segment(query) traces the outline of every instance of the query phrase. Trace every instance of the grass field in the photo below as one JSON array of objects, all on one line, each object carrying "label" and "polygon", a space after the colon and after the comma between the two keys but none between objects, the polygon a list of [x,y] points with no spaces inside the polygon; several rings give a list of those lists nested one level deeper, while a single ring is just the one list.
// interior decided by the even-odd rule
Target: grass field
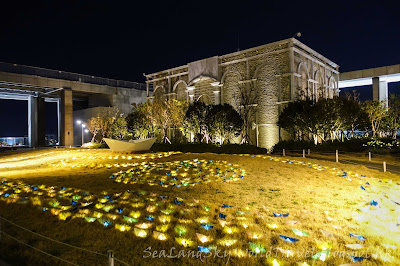
[{"label": "grass field", "polygon": [[[302,263],[321,265],[359,264],[366,265],[400,265],[399,249],[400,245],[400,179],[397,175],[375,171],[364,167],[318,160],[262,155],[229,155],[178,153],[124,154],[101,150],[58,149],[26,152],[9,152],[0,155],[0,198],[0,215],[18,225],[55,240],[102,254],[113,249],[116,258],[130,265],[196,265],[200,264],[279,265]],[[2,231],[36,248],[75,264],[84,265],[106,265],[106,255],[93,254],[54,242],[24,230],[3,220],[0,225]],[[66,264],[21,244],[5,235],[1,235],[0,258],[13,265],[43,265]]]}]

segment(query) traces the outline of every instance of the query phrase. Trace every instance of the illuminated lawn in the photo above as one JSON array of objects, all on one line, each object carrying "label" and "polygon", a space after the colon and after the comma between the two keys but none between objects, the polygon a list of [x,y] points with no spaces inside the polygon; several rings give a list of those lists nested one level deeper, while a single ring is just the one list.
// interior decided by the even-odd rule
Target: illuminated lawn
[{"label": "illuminated lawn", "polygon": [[[0,215],[28,229],[56,240],[104,254],[113,249],[116,257],[132,265],[145,264],[196,264],[204,263],[249,265],[262,263],[280,265],[293,263],[324,264],[361,263],[367,265],[386,264],[399,264],[400,202],[399,176],[388,173],[381,173],[361,166],[337,164],[331,162],[285,157],[267,156],[167,153],[130,154],[114,153],[107,150],[68,150],[60,149],[19,153],[3,154],[0,158],[0,177],[4,178],[0,186]],[[104,265],[107,261],[106,257],[95,255],[48,241],[2,221],[3,231],[37,248],[64,259],[80,265]],[[1,237],[0,256],[14,264],[52,265],[57,261],[17,243],[6,236]],[[172,249],[173,258],[166,258]],[[151,254],[157,258],[142,258]],[[229,255],[223,258],[225,250]],[[193,251],[188,259],[188,251]]]}]

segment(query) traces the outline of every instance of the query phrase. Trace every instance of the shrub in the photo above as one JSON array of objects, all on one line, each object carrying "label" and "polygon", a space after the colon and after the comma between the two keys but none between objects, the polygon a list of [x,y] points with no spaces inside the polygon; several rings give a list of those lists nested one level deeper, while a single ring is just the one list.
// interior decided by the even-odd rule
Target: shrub
[{"label": "shrub", "polygon": [[206,152],[221,154],[263,154],[267,153],[267,149],[261,148],[251,145],[229,144],[221,145],[201,143],[190,143],[186,144],[178,143],[169,144],[161,143],[157,143],[152,146],[151,150],[155,152],[178,151],[182,152],[203,153],[208,153]]}]

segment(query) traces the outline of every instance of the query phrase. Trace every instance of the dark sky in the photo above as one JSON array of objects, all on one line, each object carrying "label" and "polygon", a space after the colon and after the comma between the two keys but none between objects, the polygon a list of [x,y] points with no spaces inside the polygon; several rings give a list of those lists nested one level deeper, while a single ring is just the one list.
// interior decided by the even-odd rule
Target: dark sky
[{"label": "dark sky", "polygon": [[143,82],[143,72],[150,73],[185,64],[191,61],[217,55],[221,55],[248,48],[291,37],[299,30],[302,34],[299,40],[318,52],[340,65],[341,72],[400,63],[400,8],[396,1],[362,1],[358,0],[309,2],[305,1],[208,1],[107,1],[88,1],[82,0],[50,1],[4,1],[1,7],[0,40],[0,61],[22,64],[111,78]]},{"label": "dark sky", "polygon": [[362,1],[358,0],[309,2],[305,1],[215,1],[102,1],[68,0],[70,1],[8,1],[8,5],[2,4],[2,11],[0,29],[0,61],[23,64],[119,79],[143,82],[142,72],[150,73],[176,66],[195,60],[236,51],[238,47],[238,36],[240,50],[291,37],[299,30],[302,34],[299,40],[340,65],[340,72],[400,63],[400,6],[383,1]]}]

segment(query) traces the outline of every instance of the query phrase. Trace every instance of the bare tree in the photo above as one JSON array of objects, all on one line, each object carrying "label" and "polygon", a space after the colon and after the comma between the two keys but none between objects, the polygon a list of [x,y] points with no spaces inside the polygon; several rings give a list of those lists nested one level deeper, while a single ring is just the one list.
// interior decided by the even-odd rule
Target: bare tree
[{"label": "bare tree", "polygon": [[256,101],[256,93],[254,85],[249,83],[241,84],[240,83],[237,92],[233,96],[235,104],[235,107],[240,115],[243,121],[242,136],[241,144],[249,144],[250,142],[249,132],[248,132],[252,118],[255,113]]}]

